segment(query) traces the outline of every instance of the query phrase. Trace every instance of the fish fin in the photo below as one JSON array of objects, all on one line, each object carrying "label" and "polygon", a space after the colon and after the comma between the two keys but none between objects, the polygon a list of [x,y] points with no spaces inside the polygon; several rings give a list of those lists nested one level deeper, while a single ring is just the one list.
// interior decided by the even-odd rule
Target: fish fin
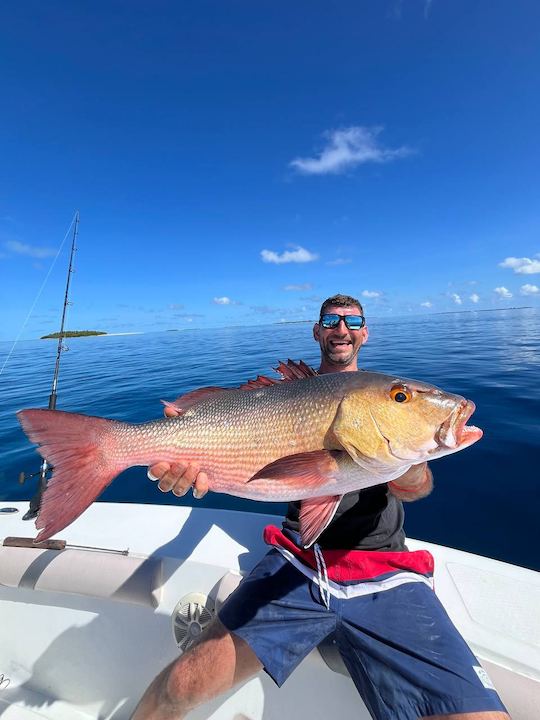
[{"label": "fish fin", "polygon": [[280,380],[260,375],[255,379],[250,380],[239,387],[243,390],[252,390],[283,382],[292,381],[314,376],[318,374],[315,370],[302,361],[296,362],[289,359],[286,364],[280,361],[278,367],[274,370],[281,376]]},{"label": "fish fin", "polygon": [[258,378],[248,380],[248,381],[240,386],[239,385],[239,389],[244,390],[254,390],[272,385],[277,384],[281,382],[281,380],[260,375],[256,377]]},{"label": "fish fin", "polygon": [[188,409],[213,396],[237,389],[244,390],[255,390],[285,381],[290,381],[314,376],[318,374],[317,372],[302,361],[296,362],[289,359],[286,363],[280,362],[278,366],[275,370],[281,375],[281,379],[271,378],[266,376],[260,375],[255,379],[251,379],[237,388],[207,387],[199,388],[180,396],[172,403],[167,401],[161,400],[164,405],[171,408],[180,414],[184,414]]},{"label": "fish fin", "polygon": [[17,412],[17,416],[25,432],[31,441],[39,445],[38,452],[55,468],[42,497],[40,509],[35,524],[40,531],[34,542],[42,542],[66,527],[84,512],[117,475],[129,466],[128,462],[120,460],[119,442],[112,430],[123,424],[117,421],[53,410],[31,409]]},{"label": "fish fin", "polygon": [[161,399],[160,402],[166,407],[164,408],[169,408],[173,410],[179,415],[183,415],[185,412],[185,408],[181,407],[177,402],[181,399],[179,398],[178,397],[177,401],[172,402]]},{"label": "fish fin", "polygon": [[210,386],[196,389],[178,397],[175,401],[172,402],[161,400],[164,405],[171,408],[182,415],[190,408],[211,397],[214,397],[218,394],[222,394],[226,392],[230,392],[231,388],[226,388]]},{"label": "fish fin", "polygon": [[296,362],[290,359],[288,359],[287,363],[280,362],[278,366],[275,370],[281,375],[283,380],[292,380],[301,379],[318,375],[317,371],[312,368],[302,361]]},{"label": "fish fin", "polygon": [[331,481],[339,473],[338,458],[343,454],[339,451],[319,450],[310,452],[305,452],[283,457],[265,466],[248,480],[248,484],[259,481],[276,481],[285,486],[298,486],[299,489],[309,487],[317,488]]},{"label": "fish fin", "polygon": [[328,526],[332,520],[343,495],[337,495],[335,496],[321,496],[302,500],[301,505],[299,518],[300,524],[300,534],[303,547],[307,549],[312,545]]}]

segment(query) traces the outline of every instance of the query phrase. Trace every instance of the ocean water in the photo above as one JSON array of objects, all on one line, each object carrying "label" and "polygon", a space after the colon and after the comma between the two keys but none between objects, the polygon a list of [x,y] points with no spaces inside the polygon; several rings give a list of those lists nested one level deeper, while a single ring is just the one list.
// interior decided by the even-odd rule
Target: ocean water
[{"label": "ocean water", "polygon": [[[427,499],[406,505],[406,531],[408,535],[540,570],[538,534],[540,470],[540,311],[534,308],[485,312],[457,313],[370,321],[370,341],[361,349],[360,367],[427,381],[473,400],[478,407],[471,421],[485,430],[482,440],[470,448],[432,463],[436,489]],[[62,354],[57,408],[136,422],[162,417],[161,398],[170,400],[191,389],[207,385],[234,386],[275,366],[279,359],[302,359],[317,367],[319,356],[309,323],[229,328],[68,339],[69,352]],[[19,473],[38,471],[40,458],[22,432],[15,417],[16,409],[47,406],[56,354],[56,340],[19,342],[0,378],[0,500],[30,499],[37,481],[18,482]],[[160,492],[141,467],[125,471],[100,497],[107,501],[177,504],[283,512],[285,505],[258,503],[210,493],[200,502],[190,495],[181,499]],[[0,368],[12,345],[0,343]]]}]

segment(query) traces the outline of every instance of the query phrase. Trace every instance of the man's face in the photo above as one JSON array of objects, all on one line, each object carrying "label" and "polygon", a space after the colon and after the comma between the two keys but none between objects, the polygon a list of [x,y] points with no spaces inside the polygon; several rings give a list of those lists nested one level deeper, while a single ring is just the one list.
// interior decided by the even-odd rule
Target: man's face
[{"label": "man's face", "polygon": [[[315,340],[319,343],[322,354],[328,363],[341,366],[350,364],[356,357],[363,343],[367,340],[368,332],[366,326],[359,330],[349,330],[341,319],[339,323],[335,328],[327,329],[323,328],[321,324],[316,323],[313,330]],[[341,315],[362,315],[358,308],[353,306],[329,306],[324,313],[333,313]]]}]

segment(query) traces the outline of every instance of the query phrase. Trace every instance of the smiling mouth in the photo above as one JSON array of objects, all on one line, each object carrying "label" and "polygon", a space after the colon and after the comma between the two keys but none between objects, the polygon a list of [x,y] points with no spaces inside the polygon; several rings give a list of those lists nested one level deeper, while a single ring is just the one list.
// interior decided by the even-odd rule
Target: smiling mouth
[{"label": "smiling mouth", "polygon": [[472,401],[463,400],[460,404],[441,425],[434,438],[440,447],[445,447],[451,449],[459,447],[465,444],[471,444],[482,437],[483,433],[481,429],[471,425],[466,425],[467,421],[475,411],[476,407]]},{"label": "smiling mouth", "polygon": [[352,343],[348,341],[343,341],[341,342],[331,342],[329,343],[332,348],[351,347]]}]

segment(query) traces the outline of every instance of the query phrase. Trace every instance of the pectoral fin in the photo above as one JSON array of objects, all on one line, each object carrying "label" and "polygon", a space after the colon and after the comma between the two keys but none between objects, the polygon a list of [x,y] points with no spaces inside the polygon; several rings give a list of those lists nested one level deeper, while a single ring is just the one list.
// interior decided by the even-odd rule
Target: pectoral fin
[{"label": "pectoral fin", "polygon": [[308,487],[316,488],[336,481],[339,470],[338,459],[343,454],[339,451],[319,450],[310,452],[296,454],[283,457],[265,466],[248,480],[249,485],[265,482],[269,484],[274,481],[291,488],[297,486],[299,490],[304,490]]},{"label": "pectoral fin", "polygon": [[[342,451],[320,450],[283,457],[266,466],[256,473],[247,483],[250,488],[278,493],[281,488],[286,488],[292,499],[296,490],[299,496],[305,495],[306,487],[315,490],[327,485],[328,490],[339,487],[340,461],[351,462]],[[336,494],[305,499],[301,501],[300,518],[300,529],[301,541],[306,548],[312,545],[332,520],[342,495]]]},{"label": "pectoral fin", "polygon": [[334,516],[338,506],[343,496],[337,495],[335,496],[324,496],[306,499],[302,501],[300,512],[300,531],[301,541],[304,548],[309,548],[329,525]]}]

